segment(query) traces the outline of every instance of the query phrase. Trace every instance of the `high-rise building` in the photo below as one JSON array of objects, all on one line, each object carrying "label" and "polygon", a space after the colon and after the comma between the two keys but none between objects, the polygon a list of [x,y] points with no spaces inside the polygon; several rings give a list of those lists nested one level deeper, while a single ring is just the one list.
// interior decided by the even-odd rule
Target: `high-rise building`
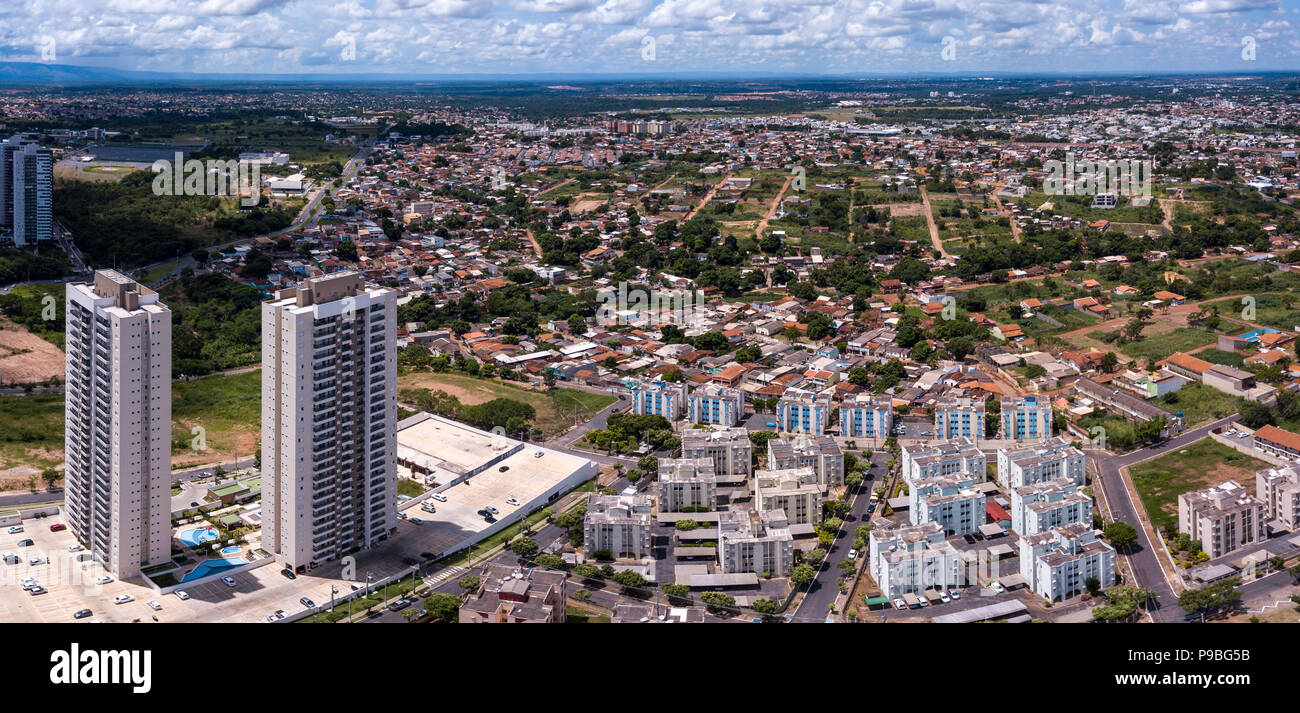
[{"label": "high-rise building", "polygon": [[375,544],[396,528],[396,291],[366,286],[360,274],[347,272],[310,279],[298,287],[279,291],[275,298],[263,304],[262,453],[262,546],[289,567],[306,569]]},{"label": "high-rise building", "polygon": [[840,436],[847,438],[865,438],[884,439],[889,437],[893,426],[893,412],[892,403],[889,398],[866,393],[860,393],[844,400],[840,409]]},{"label": "high-rise building", "polygon": [[167,562],[171,555],[170,489],[171,421],[171,313],[154,292],[113,270],[96,271],[92,283],[66,285],[66,330],[65,493],[67,525],[76,538],[117,578],[135,577],[143,567]]},{"label": "high-rise building", "polygon": [[966,438],[977,442],[985,437],[985,403],[964,397],[934,405],[936,437],[940,439],[949,439]]},{"label": "high-rise building", "polygon": [[687,417],[690,423],[719,425],[729,427],[739,425],[744,411],[744,397],[742,391],[723,387],[717,384],[709,383],[694,389],[688,396]]},{"label": "high-rise building", "polygon": [[1001,403],[1002,430],[1001,437],[1006,440],[1039,440],[1051,437],[1053,416],[1051,403],[1048,399],[1037,396],[1005,397]]},{"label": "high-rise building", "polygon": [[659,415],[672,422],[680,418],[685,406],[686,396],[686,388],[685,384],[660,381],[640,382],[633,390],[633,413],[640,415]]},{"label": "high-rise building", "polygon": [[32,144],[26,144],[13,154],[13,233],[15,246],[22,247],[52,240],[52,170],[53,162],[51,150]]},{"label": "high-rise building", "polygon": [[11,228],[14,224],[14,207],[13,203],[14,189],[14,155],[32,141],[20,135],[16,135],[10,138],[0,142],[0,226]]},{"label": "high-rise building", "polygon": [[831,408],[830,398],[822,393],[791,388],[787,390],[780,398],[777,405],[777,423],[780,431],[820,435],[824,433]]}]

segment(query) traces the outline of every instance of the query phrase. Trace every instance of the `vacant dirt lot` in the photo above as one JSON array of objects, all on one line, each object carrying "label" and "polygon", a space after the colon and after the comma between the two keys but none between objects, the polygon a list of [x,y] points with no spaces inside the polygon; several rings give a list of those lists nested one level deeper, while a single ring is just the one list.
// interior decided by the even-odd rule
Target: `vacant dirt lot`
[{"label": "vacant dirt lot", "polygon": [[63,378],[65,366],[64,353],[52,344],[7,320],[0,320],[0,384],[16,384],[45,382],[52,377]]}]

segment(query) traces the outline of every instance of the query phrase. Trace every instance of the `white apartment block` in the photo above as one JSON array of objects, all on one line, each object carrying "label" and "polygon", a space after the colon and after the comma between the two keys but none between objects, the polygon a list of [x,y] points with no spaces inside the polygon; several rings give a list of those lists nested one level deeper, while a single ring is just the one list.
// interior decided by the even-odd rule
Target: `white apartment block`
[{"label": "white apartment block", "polygon": [[663,459],[659,461],[657,486],[659,494],[658,508],[661,513],[692,511],[714,511],[717,506],[717,478],[712,460],[707,458],[684,459]]},{"label": "white apartment block", "polygon": [[1092,499],[1077,490],[1078,486],[1075,482],[1063,478],[1011,488],[1012,530],[1023,537],[1044,532],[1051,529],[1082,523],[1092,526],[1093,504]]},{"label": "white apartment block", "polygon": [[1008,440],[1038,440],[1051,438],[1053,413],[1050,400],[1044,397],[1035,396],[1005,397],[1001,402],[1001,417],[1002,423],[1001,438]]},{"label": "white apartment block", "polygon": [[909,486],[909,519],[914,526],[930,522],[937,523],[947,536],[971,534],[986,522],[986,495],[974,486],[978,481],[968,474],[953,474],[919,479]]},{"label": "white apartment block", "polygon": [[624,496],[591,494],[588,498],[588,507],[584,519],[584,551],[589,558],[596,552],[607,551],[615,558],[643,559],[652,556],[652,533],[651,502],[647,495]]},{"label": "white apartment block", "polygon": [[962,438],[977,441],[985,437],[985,402],[964,398],[957,398],[937,404],[933,407],[936,439],[953,439]]},{"label": "white apartment block", "polygon": [[726,388],[712,382],[694,389],[687,398],[687,420],[695,424],[705,424],[729,427],[740,425],[744,410],[744,394],[741,390]]},{"label": "white apartment block", "polygon": [[78,541],[118,579],[136,576],[143,567],[167,562],[171,555],[171,312],[153,292],[114,270],[99,270],[90,284],[66,284],[66,336],[65,483],[66,523]]},{"label": "white apartment block", "polygon": [[893,598],[930,589],[945,589],[966,584],[966,558],[947,540],[942,528],[935,521],[916,525],[905,523],[892,523],[886,520],[876,526],[869,535],[869,568],[883,596]]},{"label": "white apartment block", "polygon": [[1265,521],[1279,521],[1288,530],[1294,531],[1300,527],[1300,465],[1289,465],[1266,470],[1258,471],[1256,475],[1256,493],[1265,506]]},{"label": "white apartment block", "polygon": [[978,484],[986,480],[986,455],[967,439],[959,438],[951,441],[931,444],[912,444],[901,448],[901,474],[910,486],[921,480],[950,475],[963,474]]},{"label": "white apartment block", "polygon": [[831,410],[831,402],[829,397],[820,393],[796,389],[788,389],[777,402],[777,422],[779,431],[819,435],[824,433]]},{"label": "white apartment block", "polygon": [[366,286],[360,274],[347,272],[309,279],[296,288],[282,290],[262,307],[262,431],[263,547],[288,567],[307,569],[355,551],[370,548],[396,529],[396,291]]},{"label": "white apartment block", "polygon": [[781,510],[786,514],[789,524],[820,524],[824,491],[814,470],[808,467],[777,470],[757,470],[753,479],[754,506],[761,512]]},{"label": "white apartment block", "polygon": [[640,415],[659,415],[671,422],[679,420],[685,408],[686,396],[686,388],[685,384],[660,381],[646,381],[638,384],[632,389],[633,399],[633,413]]},{"label": "white apartment block", "polygon": [[814,436],[798,435],[791,438],[774,438],[768,441],[768,466],[771,470],[810,467],[815,471],[819,485],[825,490],[832,486],[842,485],[844,478],[844,459],[842,450],[833,438],[826,436]]},{"label": "white apartment block", "polygon": [[747,428],[736,428],[713,430],[689,429],[681,432],[682,458],[687,459],[707,458],[714,463],[714,471],[720,481],[729,481],[748,478],[752,472],[751,462],[753,445],[749,438]]},{"label": "white apartment block", "polygon": [[893,427],[893,409],[891,399],[866,393],[859,393],[853,397],[843,400],[840,410],[840,436],[847,438],[861,438],[884,439],[889,438]]},{"label": "white apartment block", "polygon": [[1061,437],[1056,437],[1038,445],[1024,447],[999,449],[997,457],[997,477],[1000,484],[1009,489],[1063,478],[1081,486],[1086,483],[1086,465],[1085,454]]},{"label": "white apartment block", "polygon": [[793,568],[794,542],[785,513],[780,511],[758,512],[730,511],[719,523],[718,551],[722,574],[750,573],[779,577],[788,576]]},{"label": "white apartment block", "polygon": [[1266,520],[1264,503],[1248,494],[1243,486],[1230,480],[1204,490],[1184,493],[1179,496],[1179,532],[1201,542],[1202,550],[1212,559],[1220,557],[1264,541],[1267,537],[1265,527]]},{"label": "white apartment block", "polygon": [[1087,580],[1094,577],[1102,590],[1116,584],[1115,549],[1100,539],[1090,524],[1076,524],[1022,537],[1019,556],[1020,572],[1031,590],[1048,600],[1064,600],[1087,591]]}]

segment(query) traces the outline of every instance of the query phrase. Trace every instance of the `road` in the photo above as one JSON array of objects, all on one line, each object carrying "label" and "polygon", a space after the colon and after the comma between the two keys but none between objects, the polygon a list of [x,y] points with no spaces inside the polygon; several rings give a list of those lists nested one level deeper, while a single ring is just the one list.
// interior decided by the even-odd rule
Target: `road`
[{"label": "road", "polygon": [[[311,227],[316,224],[320,217],[316,209],[329,191],[323,184],[313,194],[306,205],[301,209],[292,224],[284,228],[262,235],[248,237],[205,248],[211,253],[219,252],[264,237],[274,238],[292,232]],[[177,275],[186,267],[193,267],[196,263],[190,255],[170,260],[166,260],[136,269],[134,273],[141,277],[152,270],[169,264],[173,266],[165,276],[154,281],[153,286],[158,286],[165,281]],[[341,186],[351,180],[372,148],[372,142],[367,142],[349,159],[339,180]]]},{"label": "road", "polygon": [[944,258],[950,257],[943,245],[940,237],[936,222],[934,219],[928,194],[925,186],[921,185],[919,190],[924,206],[927,225],[933,247]]},{"label": "road", "polygon": [[839,595],[837,580],[842,571],[838,565],[847,559],[854,542],[853,531],[870,519],[870,492],[884,477],[887,472],[886,463],[890,457],[889,452],[876,450],[870,456],[871,466],[868,471],[869,478],[864,480],[852,495],[852,505],[849,513],[845,518],[840,534],[828,549],[828,553],[814,580],[809,585],[804,598],[790,620],[797,622],[823,622],[827,620],[829,607]]},{"label": "road", "polygon": [[1098,476],[1113,518],[1132,525],[1137,529],[1139,539],[1126,556],[1133,572],[1133,585],[1154,591],[1155,601],[1151,614],[1153,621],[1177,621],[1182,619],[1183,613],[1177,606],[1174,586],[1167,577],[1158,560],[1158,543],[1153,543],[1140,515],[1141,505],[1130,492],[1128,485],[1120,470],[1185,447],[1205,437],[1213,430],[1239,419],[1238,413],[1193,429],[1160,444],[1117,456],[1097,449],[1089,449],[1088,454],[1096,463]]}]

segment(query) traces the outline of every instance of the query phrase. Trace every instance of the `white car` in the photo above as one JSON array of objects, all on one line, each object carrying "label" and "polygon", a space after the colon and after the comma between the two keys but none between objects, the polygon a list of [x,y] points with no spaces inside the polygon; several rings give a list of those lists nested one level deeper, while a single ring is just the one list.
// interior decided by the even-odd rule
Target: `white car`
[{"label": "white car", "polygon": [[961,597],[960,593],[956,591],[952,591],[948,593],[952,600],[959,600]]},{"label": "white car", "polygon": [[162,605],[157,601],[151,599],[146,602],[147,606],[148,606],[153,610],[157,611],[162,609]]},{"label": "white car", "polygon": [[952,601],[951,597],[945,592],[940,592],[940,599],[942,603],[948,603]]},{"label": "white car", "polygon": [[25,531],[22,525],[17,525],[8,528],[8,533],[11,534],[21,533]]},{"label": "white car", "polygon": [[850,560],[855,560],[857,556],[857,552],[856,549],[851,549],[848,553],[847,558]]},{"label": "white car", "polygon": [[101,585],[111,583],[114,579],[110,576],[104,575],[96,578],[95,583]]},{"label": "white car", "polygon": [[133,596],[129,594],[123,594],[114,598],[114,603],[119,605],[130,602],[134,600]]},{"label": "white car", "polygon": [[1246,438],[1251,436],[1253,434],[1247,433],[1242,433],[1238,435],[1238,438]]},{"label": "white car", "polygon": [[190,595],[186,591],[182,590],[177,590],[173,593],[181,600],[186,600],[190,598]]},{"label": "white car", "polygon": [[998,582],[992,582],[991,589],[998,593],[1002,593],[1005,592],[1005,587]]},{"label": "white car", "polygon": [[908,608],[906,602],[901,598],[894,598],[893,603],[894,607],[898,610],[904,610]]},{"label": "white car", "polygon": [[85,548],[79,544],[69,545],[68,550],[70,552],[79,552]]},{"label": "white car", "polygon": [[506,500],[506,503],[512,506],[517,506],[521,503],[515,498],[511,497]]},{"label": "white car", "polygon": [[534,457],[541,457],[544,455],[543,451],[539,451],[534,452]]},{"label": "white car", "polygon": [[432,495],[431,494],[431,498],[440,502],[447,502],[447,497],[441,493],[436,493]]},{"label": "white car", "polygon": [[238,582],[231,577],[227,576],[222,577],[222,581],[229,587],[233,588],[238,586]]},{"label": "white car", "polygon": [[43,557],[38,556],[36,557],[32,557],[29,561],[29,566],[35,566],[48,563],[47,559]]},{"label": "white car", "polygon": [[920,607],[924,608],[929,606],[929,601],[923,596],[919,596],[919,603]]}]

